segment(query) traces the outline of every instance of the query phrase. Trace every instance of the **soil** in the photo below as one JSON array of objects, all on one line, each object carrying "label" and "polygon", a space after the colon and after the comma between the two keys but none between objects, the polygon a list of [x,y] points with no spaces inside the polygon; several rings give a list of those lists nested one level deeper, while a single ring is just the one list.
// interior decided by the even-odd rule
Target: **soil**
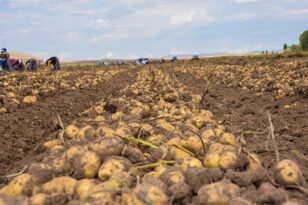
[{"label": "soil", "polygon": [[[266,143],[269,131],[269,120],[267,112],[270,113],[274,129],[275,137],[279,151],[280,159],[288,158],[293,160],[298,163],[307,179],[308,175],[308,109],[308,99],[300,96],[293,95],[277,101],[269,94],[264,93],[262,97],[256,96],[253,92],[237,87],[230,87],[221,85],[217,86],[211,86],[207,87],[207,83],[202,79],[198,78],[192,74],[175,72],[169,70],[168,72],[174,75],[195,94],[205,95],[203,106],[207,109],[213,112],[218,121],[222,121],[228,131],[238,136],[242,135],[246,142],[248,149],[258,154],[262,159],[264,167],[269,168],[273,167],[276,160],[275,152],[270,140],[268,143],[268,149],[266,149]],[[292,108],[284,108],[287,104]]]},{"label": "soil", "polygon": [[[83,89],[80,91],[69,91],[59,90],[53,95],[40,100],[35,105],[18,109],[14,112],[5,114],[0,116],[0,141],[2,142],[0,145],[0,176],[13,173],[19,172],[25,165],[29,164],[34,160],[35,156],[39,155],[42,151],[40,147],[46,141],[57,138],[57,134],[61,128],[57,119],[57,114],[59,115],[64,125],[65,126],[78,117],[78,114],[92,106],[96,102],[110,95],[116,95],[117,91],[124,88],[127,84],[132,82],[133,78],[129,77],[126,71],[115,76],[110,80],[91,88]],[[133,70],[129,71],[134,74],[137,70]]]}]

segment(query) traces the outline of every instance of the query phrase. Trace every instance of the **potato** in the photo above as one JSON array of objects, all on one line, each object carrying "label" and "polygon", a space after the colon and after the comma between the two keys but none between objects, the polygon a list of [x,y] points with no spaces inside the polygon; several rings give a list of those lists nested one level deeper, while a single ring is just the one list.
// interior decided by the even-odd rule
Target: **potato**
[{"label": "potato", "polygon": [[123,117],[123,113],[121,112],[117,112],[115,113],[111,116],[112,121],[113,120],[118,120],[122,118]]},{"label": "potato", "polygon": [[0,194],[4,194],[10,196],[16,196],[20,194],[27,195],[25,196],[30,196],[34,187],[34,182],[32,176],[29,174],[23,174],[14,178],[8,185],[4,187],[0,190]]},{"label": "potato", "polygon": [[17,196],[13,197],[1,194],[0,195],[0,205],[29,205],[27,198],[23,196]]},{"label": "potato", "polygon": [[157,127],[162,128],[163,130],[171,132],[175,130],[175,127],[170,123],[163,119],[159,119],[161,120],[157,120]]},{"label": "potato", "polygon": [[184,158],[180,165],[180,167],[181,167],[183,171],[187,171],[190,168],[202,168],[203,166],[200,160],[196,158],[192,157],[187,157],[185,158]]},{"label": "potato", "polygon": [[64,157],[69,160],[70,160],[77,156],[78,155],[79,155],[85,152],[86,151],[84,147],[77,145],[75,146],[73,146],[68,149],[64,154]]},{"label": "potato", "polygon": [[230,168],[232,168],[236,165],[237,161],[237,155],[233,152],[225,152],[220,155],[219,165],[222,169],[226,170]]},{"label": "potato", "polygon": [[173,185],[180,182],[185,182],[185,177],[183,173],[178,169],[171,168],[167,168],[161,175],[160,178],[169,186]]},{"label": "potato", "polygon": [[117,137],[105,137],[107,138],[102,138],[98,139],[89,145],[89,149],[97,153],[101,159],[104,159],[110,156],[115,155],[121,155],[125,145],[124,141],[121,138]]},{"label": "potato", "polygon": [[200,204],[211,205],[228,205],[232,199],[238,196],[239,194],[240,188],[236,185],[229,182],[220,181],[222,182],[218,182],[207,185],[202,186],[199,190],[198,193],[198,201]]},{"label": "potato", "polygon": [[48,141],[43,145],[44,149],[49,150],[51,150],[55,147],[59,145],[63,145],[62,144],[61,140],[55,139],[57,140],[52,140]]},{"label": "potato", "polygon": [[286,159],[281,161],[280,161],[275,168],[274,176],[277,182],[282,185],[299,185],[303,184],[304,179],[301,171],[298,165],[294,162],[290,160]]},{"label": "potato", "polygon": [[70,139],[75,139],[79,131],[79,128],[77,126],[73,125],[68,125],[70,126],[66,127],[65,132],[65,136]]},{"label": "potato", "polygon": [[31,205],[46,205],[50,204],[48,202],[48,195],[42,193],[38,193],[38,194],[33,195],[30,199],[29,201]]},{"label": "potato", "polygon": [[140,184],[134,189],[132,197],[129,198],[126,202],[127,205],[137,205],[135,204],[141,205],[145,205],[149,204],[154,205],[168,205],[168,198],[165,193],[161,191],[158,187],[152,185],[146,184]]},{"label": "potato", "polygon": [[95,135],[95,130],[90,126],[88,125],[84,127],[79,129],[75,137],[75,139],[79,140],[87,138],[88,139],[90,139],[94,137]]},{"label": "potato", "polygon": [[[191,136],[186,140],[181,140],[181,146],[196,154],[199,154],[202,150],[203,152],[203,145],[199,137],[197,136]],[[204,145],[208,144],[208,142],[203,140],[203,142],[206,144]]]},{"label": "potato", "polygon": [[171,154],[173,157],[173,159],[177,160],[181,160],[187,157],[191,157],[192,156],[188,153],[174,146],[170,147]]},{"label": "potato", "polygon": [[82,180],[77,182],[75,187],[74,190],[76,197],[82,201],[85,202],[90,195],[98,189],[98,187],[97,183],[93,180],[85,179]]},{"label": "potato", "polygon": [[103,106],[96,106],[94,109],[97,114],[99,115],[103,113],[104,111],[104,110]]},{"label": "potato", "polygon": [[256,170],[262,167],[262,165],[261,161],[257,155],[258,154],[250,154],[247,156],[248,162],[248,169],[251,170]]},{"label": "potato", "polygon": [[239,145],[236,140],[236,137],[233,135],[229,133],[224,133],[218,138],[218,142],[221,142],[219,143],[230,145],[235,147],[239,147]]},{"label": "potato", "polygon": [[43,184],[41,187],[42,192],[45,193],[49,194],[58,193],[62,193],[66,194],[73,195],[74,191],[74,188],[77,182],[77,180],[67,176],[61,176],[63,177],[59,177],[55,178],[48,182]]},{"label": "potato", "polygon": [[54,177],[54,172],[53,167],[47,164],[41,163],[33,163],[30,167],[28,172],[32,175],[33,181],[37,184],[41,184],[46,182],[50,180]]},{"label": "potato", "polygon": [[125,172],[115,172],[110,178],[108,181],[106,181],[99,185],[99,187],[108,188],[125,188],[123,187],[129,188],[132,184],[132,177],[129,173]]},{"label": "potato", "polygon": [[8,111],[5,107],[1,107],[0,110],[0,114],[3,114],[8,112]]},{"label": "potato", "polygon": [[35,96],[27,96],[23,98],[23,103],[28,104],[35,104],[37,101],[37,97]]},{"label": "potato", "polygon": [[219,167],[220,157],[220,155],[219,154],[211,153],[213,154],[209,153],[211,154],[207,154],[204,159],[203,163],[205,167],[210,168],[214,168]]},{"label": "potato", "polygon": [[112,129],[107,127],[102,127],[98,128],[95,132],[95,136],[98,137],[112,137],[116,136],[117,133]]},{"label": "potato", "polygon": [[113,157],[106,159],[100,168],[98,174],[99,178],[101,181],[105,181],[109,179],[113,174],[117,172],[128,171],[132,164],[128,159],[120,157]]},{"label": "potato", "polygon": [[75,158],[73,163],[74,169],[74,171],[73,176],[77,179],[81,179],[86,178],[90,179],[91,178],[95,178],[101,165],[101,161],[99,157],[95,152],[89,151],[85,151]]}]

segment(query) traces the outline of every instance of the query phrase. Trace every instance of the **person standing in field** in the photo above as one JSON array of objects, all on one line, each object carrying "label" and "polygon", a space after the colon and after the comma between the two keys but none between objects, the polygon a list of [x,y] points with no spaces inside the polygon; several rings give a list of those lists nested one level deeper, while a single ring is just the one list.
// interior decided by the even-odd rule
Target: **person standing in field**
[{"label": "person standing in field", "polygon": [[49,69],[52,65],[54,67],[50,70],[52,71],[56,71],[60,70],[60,63],[58,57],[54,57],[56,56],[50,58],[46,61],[45,65],[46,64]]},{"label": "person standing in field", "polygon": [[26,60],[26,64],[27,70],[32,71],[36,71],[38,66],[37,60],[33,58],[30,58],[27,62]]},{"label": "person standing in field", "polygon": [[2,48],[1,50],[0,57],[0,73],[3,73],[7,68],[11,69],[11,65],[9,61],[10,56],[9,53],[8,53],[6,48]]}]

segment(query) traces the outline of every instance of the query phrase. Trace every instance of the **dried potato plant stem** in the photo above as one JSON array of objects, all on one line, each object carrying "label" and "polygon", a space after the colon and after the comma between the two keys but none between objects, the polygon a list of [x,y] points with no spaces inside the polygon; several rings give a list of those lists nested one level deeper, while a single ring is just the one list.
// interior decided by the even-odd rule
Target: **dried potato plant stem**
[{"label": "dried potato plant stem", "polygon": [[272,121],[271,116],[269,112],[267,112],[268,116],[268,118],[270,126],[270,134],[273,145],[275,150],[276,160],[277,164],[280,160],[279,152],[278,150],[275,138],[274,129],[274,127]]},{"label": "dried potato plant stem", "polygon": [[155,145],[145,140],[139,139],[135,139],[137,138],[127,136],[115,135],[117,136],[127,140],[130,142],[136,143],[137,144],[141,144],[145,146],[149,147],[153,149],[157,149],[159,148]]},{"label": "dried potato plant stem", "polygon": [[23,169],[19,172],[14,174],[9,175],[5,176],[8,178],[12,178],[20,175],[23,174],[26,169],[27,169],[28,165],[25,165]]},{"label": "dried potato plant stem", "polygon": [[206,147],[204,142],[202,138],[199,134],[192,130],[187,130],[189,131],[196,135],[197,135],[201,142],[203,147],[204,153],[206,153]]}]

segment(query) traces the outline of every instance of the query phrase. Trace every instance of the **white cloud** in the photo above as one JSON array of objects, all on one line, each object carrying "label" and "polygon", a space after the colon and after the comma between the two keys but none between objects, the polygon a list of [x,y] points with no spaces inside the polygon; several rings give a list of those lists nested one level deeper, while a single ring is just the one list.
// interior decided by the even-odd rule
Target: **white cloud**
[{"label": "white cloud", "polygon": [[174,48],[172,48],[170,52],[171,55],[179,55],[184,54],[184,51],[180,49]]},{"label": "white cloud", "polygon": [[242,53],[247,53],[255,51],[259,51],[264,49],[264,46],[261,44],[255,44],[257,45],[242,47],[230,47],[226,46],[221,48],[220,51],[220,52],[227,53],[239,53],[244,54]]},{"label": "white cloud", "polygon": [[89,23],[89,25],[90,27],[95,28],[103,28],[108,26],[109,25],[109,21],[105,19],[96,19],[92,21]]},{"label": "white cloud", "polygon": [[63,51],[65,52],[62,52],[58,54],[58,58],[62,61],[65,61],[70,60],[71,56],[72,58],[72,53],[68,51]]},{"label": "white cloud", "polygon": [[302,9],[288,10],[284,10],[282,13],[282,15],[287,16],[302,16],[307,18],[308,14],[308,8],[306,8]]},{"label": "white cloud", "polygon": [[247,13],[241,12],[243,13],[238,13],[233,16],[233,18],[234,18],[241,21],[247,21],[252,19],[258,16],[256,15],[258,14],[252,13]]},{"label": "white cloud", "polygon": [[179,13],[171,16],[170,19],[170,24],[177,25],[181,25],[191,23],[193,19],[193,16],[196,14],[192,11],[185,13]]}]

